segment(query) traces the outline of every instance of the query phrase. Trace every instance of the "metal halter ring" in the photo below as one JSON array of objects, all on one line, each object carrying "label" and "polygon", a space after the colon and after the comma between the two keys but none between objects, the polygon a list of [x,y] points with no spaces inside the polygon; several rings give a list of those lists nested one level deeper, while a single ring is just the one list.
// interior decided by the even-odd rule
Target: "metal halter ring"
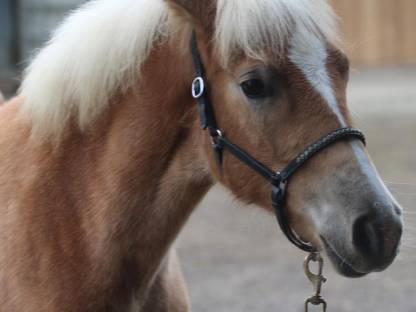
[{"label": "metal halter ring", "polygon": [[205,90],[205,85],[204,80],[202,77],[199,77],[195,78],[192,84],[192,94],[193,98],[197,99],[201,97],[204,94]]},{"label": "metal halter ring", "polygon": [[222,131],[218,129],[213,130],[210,136],[210,139],[213,146],[219,145],[218,144],[218,140],[219,138],[223,138],[224,136]]},{"label": "metal halter ring", "polygon": [[217,129],[215,131],[217,137],[223,137],[223,132],[221,130]]}]

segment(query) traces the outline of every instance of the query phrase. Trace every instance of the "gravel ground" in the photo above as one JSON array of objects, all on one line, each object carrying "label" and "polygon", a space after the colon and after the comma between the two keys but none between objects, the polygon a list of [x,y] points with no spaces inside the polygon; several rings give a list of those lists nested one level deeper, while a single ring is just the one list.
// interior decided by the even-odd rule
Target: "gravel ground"
[{"label": "gravel ground", "polygon": [[[294,248],[283,238],[273,218],[256,207],[247,207],[237,202],[222,187],[215,187],[208,195],[194,214],[181,235],[178,244],[194,312],[266,312],[279,311],[283,312],[302,311],[304,298],[313,291],[302,270],[302,262],[305,255]],[[395,264],[385,272],[354,280],[343,278],[336,274],[330,266],[326,266],[325,274],[329,277],[323,293],[329,304],[329,311],[345,312],[356,311],[401,312],[416,312],[416,251],[416,211],[414,205],[416,198],[416,68],[397,68],[353,71],[349,93],[350,105],[358,125],[367,133],[370,153],[382,175],[405,209],[406,231],[401,253]]]}]

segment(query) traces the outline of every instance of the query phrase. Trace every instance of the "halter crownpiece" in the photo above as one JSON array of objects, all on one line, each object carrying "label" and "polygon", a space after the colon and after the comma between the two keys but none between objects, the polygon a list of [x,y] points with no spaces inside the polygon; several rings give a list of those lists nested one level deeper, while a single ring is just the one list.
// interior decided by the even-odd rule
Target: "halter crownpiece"
[{"label": "halter crownpiece", "polygon": [[360,131],[356,129],[347,127],[338,129],[324,136],[308,147],[283,169],[276,172],[271,169],[226,138],[223,131],[218,128],[213,107],[211,104],[207,90],[207,86],[204,79],[205,73],[203,64],[198,49],[195,31],[191,39],[191,52],[195,70],[196,76],[192,85],[192,95],[197,101],[199,115],[202,129],[207,130],[211,137],[213,149],[218,163],[221,168],[222,164],[223,154],[225,150],[263,177],[271,184],[271,199],[280,228],[290,242],[305,252],[314,253],[318,251],[316,247],[301,240],[299,236],[295,233],[289,224],[287,215],[285,210],[286,202],[286,188],[291,176],[315,155],[331,145],[339,141],[354,138],[359,140],[365,144],[366,142],[364,134]]}]

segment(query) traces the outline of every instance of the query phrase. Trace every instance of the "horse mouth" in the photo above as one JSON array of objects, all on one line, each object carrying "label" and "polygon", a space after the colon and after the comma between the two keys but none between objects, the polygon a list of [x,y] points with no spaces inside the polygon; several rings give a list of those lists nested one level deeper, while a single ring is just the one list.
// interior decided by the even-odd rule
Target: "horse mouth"
[{"label": "horse mouth", "polygon": [[351,278],[359,278],[364,276],[368,274],[369,273],[366,273],[360,272],[356,270],[342,257],[339,254],[331,245],[325,238],[321,237],[322,240],[324,244],[324,248],[327,255],[337,272],[343,276]]}]

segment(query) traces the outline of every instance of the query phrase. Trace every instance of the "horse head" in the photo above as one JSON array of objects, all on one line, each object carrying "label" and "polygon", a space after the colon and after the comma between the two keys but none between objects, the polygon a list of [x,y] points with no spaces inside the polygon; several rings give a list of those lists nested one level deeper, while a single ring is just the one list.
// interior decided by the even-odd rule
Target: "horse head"
[{"label": "horse head", "polygon": [[[202,2],[174,0],[168,1],[184,24],[195,30],[201,61],[205,66],[205,82],[216,123],[230,140],[262,163],[276,170],[284,167],[308,146],[324,135],[340,128],[352,127],[353,122],[348,109],[346,95],[349,73],[349,60],[340,47],[333,15],[325,1],[235,1],[223,0]],[[307,241],[325,252],[338,271],[345,276],[358,277],[376,271],[381,271],[391,264],[397,254],[402,232],[401,208],[385,186],[375,168],[362,142],[355,140],[343,140],[335,143],[316,155],[292,176],[287,186],[287,198],[284,207],[290,226],[302,240]],[[253,203],[271,212],[270,185],[247,166],[225,151],[219,167],[211,140],[208,134],[199,144],[207,156],[212,174],[238,198],[246,203]]]}]

